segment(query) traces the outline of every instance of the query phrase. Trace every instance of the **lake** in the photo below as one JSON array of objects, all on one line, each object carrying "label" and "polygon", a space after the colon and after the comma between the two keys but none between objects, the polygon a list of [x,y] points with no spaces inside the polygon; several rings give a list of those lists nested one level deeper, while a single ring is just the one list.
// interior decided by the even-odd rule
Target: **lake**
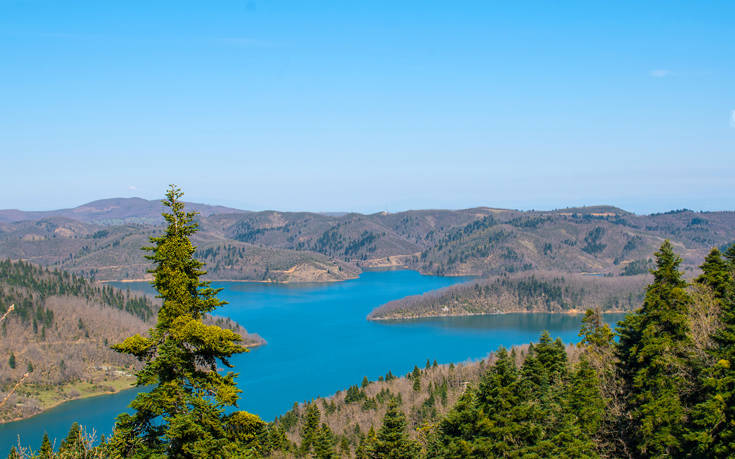
[{"label": "lake", "polygon": [[[445,363],[481,359],[501,345],[510,346],[536,340],[543,329],[567,342],[577,342],[581,315],[551,314],[512,314],[386,322],[370,322],[365,319],[370,310],[386,302],[409,295],[422,293],[466,280],[462,278],[424,276],[412,271],[363,272],[360,278],[339,283],[286,285],[239,282],[223,282],[213,284],[224,289],[219,296],[230,303],[219,310],[218,314],[230,317],[251,331],[260,334],[268,344],[234,358],[235,371],[239,372],[238,385],[242,390],[240,408],[257,414],[268,421],[290,409],[294,402],[327,395],[361,382],[364,375],[373,381],[390,370],[398,376],[407,373],[416,365],[423,367],[427,359]],[[44,430],[59,443],[75,420],[98,434],[111,432],[115,416],[125,410],[137,392],[133,389],[115,394],[69,402],[32,418],[0,426],[0,455],[5,454],[20,436],[24,444],[39,448]],[[148,283],[117,283],[113,286],[152,293]],[[616,322],[622,315],[606,316],[609,322]]]}]

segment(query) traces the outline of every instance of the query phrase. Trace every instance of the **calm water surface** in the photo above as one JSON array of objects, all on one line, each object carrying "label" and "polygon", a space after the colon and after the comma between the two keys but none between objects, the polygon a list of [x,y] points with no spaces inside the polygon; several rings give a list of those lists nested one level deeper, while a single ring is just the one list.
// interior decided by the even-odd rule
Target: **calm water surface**
[{"label": "calm water surface", "polygon": [[[537,340],[540,332],[546,330],[568,342],[577,341],[581,316],[558,314],[515,314],[453,318],[424,319],[394,322],[370,322],[364,318],[374,308],[390,300],[447,286],[466,279],[424,276],[411,271],[364,272],[359,279],[330,284],[280,285],[233,282],[215,283],[216,287],[225,287],[219,296],[230,303],[219,310],[218,314],[228,316],[264,338],[269,344],[234,358],[235,371],[239,372],[238,384],[243,391],[239,406],[269,421],[288,410],[295,402],[328,395],[361,381],[364,375],[373,380],[390,370],[395,374],[405,374],[416,365],[423,366],[427,358],[442,363],[481,359],[500,345],[509,346]],[[136,393],[135,389],[121,393],[70,402],[30,419],[0,426],[0,455],[5,454],[20,435],[24,443],[38,448],[44,431],[59,442],[66,434],[72,422],[76,421],[99,433],[110,434],[116,415],[124,411]],[[152,292],[148,283],[114,284],[119,287]],[[607,320],[615,323],[621,315],[610,315]]]}]

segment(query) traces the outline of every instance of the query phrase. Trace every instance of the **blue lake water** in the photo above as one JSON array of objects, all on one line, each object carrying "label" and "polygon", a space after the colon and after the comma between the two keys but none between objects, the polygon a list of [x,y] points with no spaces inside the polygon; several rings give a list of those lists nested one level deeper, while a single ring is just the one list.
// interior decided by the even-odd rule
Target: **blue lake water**
[{"label": "blue lake water", "polygon": [[[238,385],[243,390],[239,407],[259,415],[269,421],[288,410],[295,402],[328,395],[361,381],[364,375],[373,380],[390,371],[397,375],[408,373],[415,365],[423,366],[427,358],[442,363],[481,359],[501,345],[510,346],[537,340],[541,331],[546,330],[567,342],[577,342],[581,316],[560,314],[513,314],[384,322],[368,322],[365,317],[372,309],[390,300],[447,286],[466,279],[426,276],[410,271],[365,272],[360,278],[339,283],[287,285],[234,282],[215,283],[215,287],[225,287],[219,296],[230,303],[216,312],[233,319],[264,338],[268,344],[234,358],[235,371],[239,372]],[[69,402],[32,418],[0,426],[0,455],[6,453],[20,434],[23,444],[38,448],[44,431],[59,443],[75,420],[100,434],[110,434],[116,415],[124,411],[137,392],[133,389],[116,394]],[[149,292],[153,292],[147,283],[124,283],[115,286]],[[607,321],[616,322],[622,315],[609,315]]]}]

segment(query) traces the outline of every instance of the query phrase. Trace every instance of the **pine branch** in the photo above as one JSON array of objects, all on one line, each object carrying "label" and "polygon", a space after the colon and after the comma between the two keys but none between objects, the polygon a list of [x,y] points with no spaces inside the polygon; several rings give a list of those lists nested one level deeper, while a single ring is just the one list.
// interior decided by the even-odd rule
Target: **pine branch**
[{"label": "pine branch", "polygon": [[7,311],[0,317],[0,323],[1,323],[5,320],[9,313],[13,311],[14,309],[14,304],[11,304]]},{"label": "pine branch", "polygon": [[5,405],[9,399],[17,389],[24,381],[30,374],[30,372],[26,372],[16,384],[6,395],[0,402],[0,408]]}]

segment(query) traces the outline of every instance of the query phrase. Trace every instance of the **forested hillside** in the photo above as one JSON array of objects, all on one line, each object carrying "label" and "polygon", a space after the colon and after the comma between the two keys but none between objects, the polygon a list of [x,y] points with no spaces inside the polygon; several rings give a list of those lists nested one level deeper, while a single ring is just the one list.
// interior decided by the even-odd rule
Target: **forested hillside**
[{"label": "forested hillside", "polygon": [[[587,310],[581,325],[579,345],[569,346],[543,332],[538,342],[508,351],[502,348],[482,361],[460,365],[439,365],[430,361],[400,379],[390,372],[376,381],[366,380],[330,397],[296,405],[270,424],[243,410],[225,414],[221,407],[237,402],[233,373],[215,374],[214,359],[215,352],[226,366],[232,353],[243,352],[226,330],[204,327],[188,313],[176,314],[177,300],[159,312],[156,333],[168,331],[165,342],[134,335],[115,347],[146,362],[146,370],[138,373],[139,383],[157,384],[150,395],[139,395],[134,403],[135,415],[122,415],[112,438],[94,448],[74,425],[59,456],[68,458],[72,448],[88,457],[122,456],[134,457],[155,452],[178,457],[202,457],[219,452],[228,457],[408,458],[423,457],[702,457],[727,458],[735,455],[735,346],[735,246],[728,247],[724,257],[717,248],[711,250],[701,265],[701,273],[692,283],[685,281],[672,245],[666,240],[655,254],[655,266],[641,306],[620,321],[614,333],[603,321],[600,310]],[[179,244],[193,255],[192,245],[172,231],[156,240],[159,264],[170,261],[170,244]],[[193,308],[211,309],[220,303],[213,290],[199,290],[186,298]],[[167,293],[178,287],[181,298],[186,284],[159,268],[157,280]],[[163,413],[163,425],[154,427],[149,421]],[[193,391],[182,391],[181,381],[192,381]],[[198,369],[193,364],[199,354],[206,363]],[[173,371],[176,377],[161,383],[161,376]],[[216,393],[211,402],[200,394]],[[169,412],[186,406],[181,415]],[[151,346],[159,347],[160,352],[150,352]]]},{"label": "forested hillside", "polygon": [[[46,269],[29,263],[0,260],[0,316],[7,313],[1,325],[0,356],[0,401],[22,380],[22,383],[0,408],[0,422],[30,416],[64,400],[130,387],[137,365],[132,358],[120,355],[109,348],[112,344],[133,333],[146,333],[160,306],[156,300],[96,283],[67,272]],[[209,318],[208,323],[218,323],[242,334],[248,345],[263,344],[258,335],[250,335],[238,325],[227,319]]]},{"label": "forested hillside", "polygon": [[642,302],[649,275],[623,276],[594,276],[555,272],[539,272],[532,274],[520,273],[479,279],[433,291],[392,301],[373,310],[367,318],[374,320],[503,313],[514,312],[579,312],[588,309],[599,309],[604,312],[617,312],[633,310]]},{"label": "forested hillside", "polygon": [[700,457],[727,458],[735,456],[735,352],[735,245],[722,257],[717,248],[710,252],[702,266],[703,273],[691,285],[684,281],[678,268],[680,261],[667,241],[657,254],[656,267],[641,306],[617,326],[618,342],[598,311],[588,310],[582,323],[579,346],[567,346],[543,333],[539,341],[523,348],[501,349],[480,362],[461,365],[438,366],[429,363],[396,380],[391,373],[375,382],[365,381],[333,396],[295,406],[272,424],[259,445],[264,453],[275,457],[290,456],[379,458],[388,457]]},{"label": "forested hillside", "polygon": [[[603,206],[545,211],[522,211],[486,208],[458,210],[425,210],[394,213],[328,215],[302,212],[246,212],[210,206],[197,218],[201,229],[192,239],[199,248],[198,255],[208,263],[209,279],[246,280],[282,282],[335,281],[353,278],[364,268],[401,267],[439,275],[495,275],[534,271],[554,271],[633,275],[646,273],[651,266],[650,254],[666,239],[670,239],[683,260],[682,269],[694,276],[697,264],[712,246],[724,246],[735,241],[735,212],[697,212],[686,210],[643,216],[635,215],[613,207]],[[0,256],[25,260],[66,270],[100,280],[142,279],[150,266],[137,249],[161,228],[150,215],[156,208],[152,202],[146,200],[139,219],[134,218],[135,206],[111,213],[125,218],[91,218],[85,213],[77,220],[73,212],[52,212],[48,214],[22,214],[29,220],[0,223]],[[104,205],[95,211],[106,216]]]}]

